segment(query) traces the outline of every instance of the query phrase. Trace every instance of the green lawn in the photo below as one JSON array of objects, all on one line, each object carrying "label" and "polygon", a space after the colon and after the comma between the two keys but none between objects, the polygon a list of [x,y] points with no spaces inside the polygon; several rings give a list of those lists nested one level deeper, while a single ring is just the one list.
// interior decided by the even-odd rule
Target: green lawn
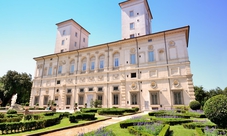
[{"label": "green lawn", "polygon": [[[50,127],[48,127],[41,129],[29,131],[25,132],[12,134],[8,134],[8,135],[13,136],[21,136],[30,134],[34,134],[36,133],[48,131],[57,129],[66,127],[73,126],[80,124],[86,123],[87,122],[91,122],[89,121],[80,121],[77,123],[70,123],[69,118],[63,118],[61,121],[61,123]],[[107,118],[102,116],[97,116],[97,120],[103,119]]]},{"label": "green lawn", "polygon": [[193,129],[187,129],[185,128],[181,125],[173,125],[175,126],[170,126],[170,131],[172,131],[170,136],[195,136],[195,130]]},{"label": "green lawn", "polygon": [[128,129],[124,129],[120,128],[120,123],[115,123],[117,124],[112,124],[112,125],[105,127],[108,129],[113,131],[116,135],[117,136],[135,136],[133,135],[128,132]]}]

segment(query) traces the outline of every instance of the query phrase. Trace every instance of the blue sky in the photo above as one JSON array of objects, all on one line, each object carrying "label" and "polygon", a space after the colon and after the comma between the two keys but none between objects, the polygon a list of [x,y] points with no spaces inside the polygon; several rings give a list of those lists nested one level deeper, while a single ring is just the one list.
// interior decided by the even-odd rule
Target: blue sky
[{"label": "blue sky", "polygon": [[[121,19],[119,3],[124,0],[49,0],[0,0],[0,76],[3,76],[9,70],[15,70],[19,72],[25,72],[34,75],[35,65],[34,57],[41,56],[54,53],[56,33],[57,28],[55,24],[71,18],[76,21],[91,33],[89,40],[89,46],[91,46],[114,41],[121,39]],[[157,32],[180,27],[190,25],[190,38],[188,50],[191,63],[191,69],[193,76],[194,85],[200,86],[201,84],[207,91],[220,86],[223,90],[227,85],[227,33],[227,7],[226,9],[227,1],[225,0],[200,0],[173,0],[169,1],[153,0],[148,0],[153,17],[152,24],[152,32]]]}]

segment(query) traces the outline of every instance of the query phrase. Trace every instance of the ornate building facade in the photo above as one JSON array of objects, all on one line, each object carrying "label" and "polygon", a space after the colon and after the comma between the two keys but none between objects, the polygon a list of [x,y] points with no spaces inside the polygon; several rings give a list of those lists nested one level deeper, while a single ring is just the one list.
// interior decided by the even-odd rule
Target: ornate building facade
[{"label": "ornate building facade", "polygon": [[97,99],[102,101],[102,107],[138,107],[142,110],[161,109],[159,108],[170,109],[174,106],[181,105],[189,105],[190,101],[195,100],[192,76],[188,54],[189,26],[163,31],[155,33],[151,33],[151,19],[153,19],[147,0],[128,0],[118,4],[121,6],[122,26],[122,40],[116,41],[95,46],[88,47],[89,32],[72,19],[58,23],[55,51],[54,54],[47,55],[34,58],[37,65],[31,93],[30,102],[31,106],[36,105],[38,102],[40,106],[47,106],[49,100],[54,100],[59,109],[73,109],[76,102],[79,107],[84,107],[85,103],[90,107],[90,102]]}]

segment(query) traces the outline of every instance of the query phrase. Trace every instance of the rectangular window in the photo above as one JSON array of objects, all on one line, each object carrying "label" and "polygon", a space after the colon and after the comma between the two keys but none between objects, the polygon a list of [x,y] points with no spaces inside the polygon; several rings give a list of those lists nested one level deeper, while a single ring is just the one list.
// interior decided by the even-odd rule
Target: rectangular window
[{"label": "rectangular window", "polygon": [[132,34],[131,33],[130,38],[134,38],[134,34]]},{"label": "rectangular window", "polygon": [[55,99],[55,103],[58,104],[58,96],[56,96]]},{"label": "rectangular window", "polygon": [[102,87],[98,87],[98,91],[103,91],[103,88]]},{"label": "rectangular window", "polygon": [[58,69],[58,74],[61,74],[62,72],[62,66],[60,65]]},{"label": "rectangular window", "polygon": [[101,103],[102,105],[102,95],[98,95],[98,97],[97,95],[98,99]]},{"label": "rectangular window", "polygon": [[103,69],[104,67],[104,60],[100,60],[100,69]]},{"label": "rectangular window", "polygon": [[114,60],[114,67],[119,67],[119,60],[120,59],[116,58]]},{"label": "rectangular window", "polygon": [[63,30],[63,35],[65,35],[65,30]]},{"label": "rectangular window", "polygon": [[136,64],[136,59],[135,54],[130,54],[130,64]]},{"label": "rectangular window", "polygon": [[85,42],[85,38],[83,38],[83,42]]},{"label": "rectangular window", "polygon": [[182,99],[182,93],[180,92],[173,92],[174,98],[174,104],[177,105],[183,104]]},{"label": "rectangular window", "polygon": [[113,105],[118,105],[119,104],[118,100],[119,102],[119,95],[117,94],[113,94]]},{"label": "rectangular window", "polygon": [[91,62],[91,70],[94,70],[95,66],[95,62]]},{"label": "rectangular window", "polygon": [[83,105],[84,103],[84,96],[80,95],[79,98],[79,103],[78,101],[79,105]]},{"label": "rectangular window", "polygon": [[82,71],[86,71],[86,63],[83,63]]},{"label": "rectangular window", "polygon": [[119,91],[119,90],[118,86],[114,86],[113,89],[115,91]]},{"label": "rectangular window", "polygon": [[57,80],[57,84],[60,84],[60,80]]},{"label": "rectangular window", "polygon": [[50,96],[44,96],[44,98],[43,105],[47,105],[48,103],[48,97]]},{"label": "rectangular window", "polygon": [[159,103],[158,97],[158,93],[157,92],[153,92],[150,94],[151,98],[151,105],[158,105]]},{"label": "rectangular window", "polygon": [[131,73],[131,78],[136,78],[136,73]]},{"label": "rectangular window", "polygon": [[64,45],[64,40],[62,40],[62,45]]},{"label": "rectangular window", "polygon": [[51,75],[52,73],[52,67],[49,67],[48,71],[48,75]]},{"label": "rectangular window", "polygon": [[74,73],[74,64],[71,64],[70,69],[70,73]]},{"label": "rectangular window", "polygon": [[65,51],[63,50],[62,48],[61,53]]},{"label": "rectangular window", "polygon": [[154,60],[154,52],[153,51],[149,51],[149,62],[153,62]]},{"label": "rectangular window", "polygon": [[35,106],[38,102],[39,104],[39,96],[35,96],[34,103]]},{"label": "rectangular window", "polygon": [[71,103],[71,96],[66,96],[66,105],[70,105]]},{"label": "rectangular window", "polygon": [[89,88],[89,91],[93,91],[93,88]]},{"label": "rectangular window", "polygon": [[84,92],[84,88],[80,88],[80,92]]},{"label": "rectangular window", "polygon": [[77,37],[77,32],[75,32],[75,37]]},{"label": "rectangular window", "polygon": [[67,89],[67,93],[71,93],[71,89]]},{"label": "rectangular window", "polygon": [[74,44],[75,48],[77,46],[77,42],[75,42]]},{"label": "rectangular window", "polygon": [[131,94],[131,104],[133,105],[137,105],[137,94]]},{"label": "rectangular window", "polygon": [[130,17],[133,17],[134,15],[134,11],[130,11],[129,14]]},{"label": "rectangular window", "polygon": [[134,27],[134,23],[130,23],[130,30],[134,29],[135,25]]}]

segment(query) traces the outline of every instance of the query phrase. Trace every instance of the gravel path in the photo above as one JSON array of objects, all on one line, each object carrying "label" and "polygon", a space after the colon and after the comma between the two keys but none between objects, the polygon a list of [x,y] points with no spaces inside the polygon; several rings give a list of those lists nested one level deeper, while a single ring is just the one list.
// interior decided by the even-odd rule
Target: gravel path
[{"label": "gravel path", "polygon": [[91,131],[96,130],[101,127],[104,127],[109,125],[114,124],[119,122],[130,118],[134,116],[137,116],[149,114],[146,112],[142,112],[144,113],[140,113],[133,115],[126,116],[120,117],[113,117],[113,118],[108,120],[95,123],[88,125],[85,126],[72,128],[58,131],[42,135],[43,136],[75,136],[79,134],[80,133],[86,133]]}]

